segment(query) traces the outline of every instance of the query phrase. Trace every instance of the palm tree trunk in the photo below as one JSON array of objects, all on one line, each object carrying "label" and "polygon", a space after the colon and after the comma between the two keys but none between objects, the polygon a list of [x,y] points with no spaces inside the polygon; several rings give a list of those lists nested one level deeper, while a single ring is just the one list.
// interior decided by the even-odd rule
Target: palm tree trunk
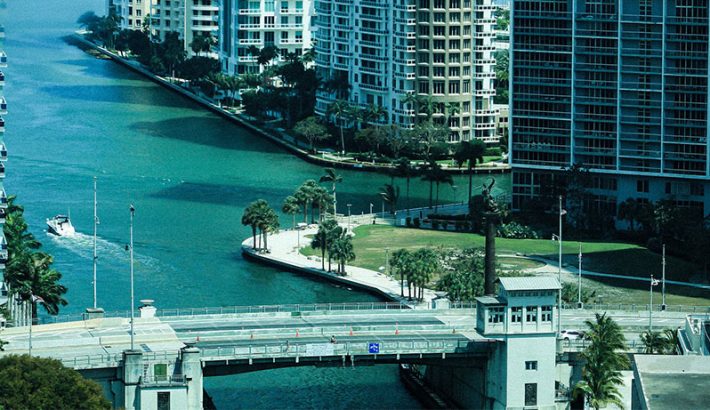
[{"label": "palm tree trunk", "polygon": [[252,240],[253,250],[255,250],[257,249],[256,230],[256,226],[252,225],[253,241]]},{"label": "palm tree trunk", "polygon": [[322,265],[322,270],[325,271],[325,262],[326,246],[324,245],[321,250],[322,250],[322,255],[321,259]]},{"label": "palm tree trunk", "polygon": [[263,236],[264,240],[263,238],[264,249],[268,252],[268,245],[267,243],[268,231],[269,230],[265,229],[262,232]]},{"label": "palm tree trunk", "polygon": [[408,278],[408,299],[411,300],[412,298],[411,296],[412,292],[412,288],[411,290],[412,285],[410,280]]},{"label": "palm tree trunk", "polygon": [[404,271],[400,272],[401,284],[401,297],[404,297],[404,293],[403,289],[404,285]]},{"label": "palm tree trunk", "polygon": [[329,251],[328,256],[328,272],[331,272],[332,270],[332,257]]},{"label": "palm tree trunk", "polygon": [[333,214],[334,218],[337,213],[337,207],[336,188],[336,183],[334,180],[332,185],[333,197]]}]

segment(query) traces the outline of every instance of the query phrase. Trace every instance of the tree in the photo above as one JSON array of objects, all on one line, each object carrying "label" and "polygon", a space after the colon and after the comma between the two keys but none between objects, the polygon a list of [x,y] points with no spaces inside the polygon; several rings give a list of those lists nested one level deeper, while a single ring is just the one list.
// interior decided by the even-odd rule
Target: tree
[{"label": "tree", "polygon": [[[408,280],[414,284],[414,289],[415,297],[422,301],[423,298],[423,289],[429,281],[431,281],[433,275],[440,267],[438,255],[432,248],[420,248],[412,254],[412,259],[410,267],[410,277],[412,277]],[[417,296],[417,286],[419,293]]]},{"label": "tree", "polygon": [[67,292],[67,288],[59,283],[62,276],[59,272],[51,268],[54,259],[48,254],[41,252],[33,252],[31,253],[23,253],[9,262],[15,271],[19,273],[19,279],[14,287],[14,292],[18,294],[22,300],[28,301],[32,302],[33,318],[37,317],[36,303],[38,300],[48,313],[52,315],[58,314],[59,310],[59,306],[66,306],[67,302],[62,296]]},{"label": "tree", "polygon": [[87,11],[80,16],[77,20],[77,23],[83,28],[89,30],[93,27],[100,21],[100,17],[97,16],[94,11]]},{"label": "tree", "polygon": [[329,116],[335,116],[337,126],[339,127],[341,143],[341,154],[345,155],[344,128],[344,122],[349,120],[351,118],[352,108],[348,102],[341,100],[337,100],[331,104],[328,108],[327,112]]},{"label": "tree", "polygon": [[400,153],[408,146],[412,143],[412,134],[409,130],[405,131],[395,124],[391,124],[381,128],[384,133],[387,145],[390,149],[394,158],[399,158]]},{"label": "tree", "polygon": [[331,219],[324,221],[319,224],[318,231],[314,236],[311,242],[311,247],[314,249],[321,249],[321,254],[322,270],[325,271],[325,263],[326,253],[328,253],[329,268],[328,269],[330,272],[330,250],[331,244],[335,237],[340,235],[341,228],[340,228],[335,220]]},{"label": "tree", "polygon": [[336,184],[342,182],[343,180],[342,176],[336,173],[335,168],[324,168],[324,175],[320,177],[319,182],[322,183],[331,183],[332,185],[333,212],[336,216],[337,212]]},{"label": "tree", "polygon": [[618,388],[623,381],[621,375],[621,370],[628,368],[629,362],[627,356],[622,351],[626,348],[625,339],[619,325],[604,314],[596,313],[594,322],[586,319],[585,323],[588,328],[586,335],[591,343],[581,355],[587,361],[582,372],[582,380],[575,386],[574,395],[583,394],[588,404],[596,410],[611,404],[624,408]]},{"label": "tree", "polygon": [[660,332],[651,331],[651,332],[646,331],[646,332],[641,333],[640,338],[645,347],[644,353],[649,354],[663,354],[667,350],[669,342],[666,338],[664,334]]},{"label": "tree", "polygon": [[261,66],[267,66],[275,59],[279,56],[278,48],[272,45],[268,45],[261,49],[257,57],[257,63]]},{"label": "tree", "polygon": [[302,120],[297,123],[294,128],[294,132],[298,135],[306,139],[309,145],[311,152],[315,152],[315,143],[328,139],[330,136],[325,126],[321,124],[319,120],[315,117],[309,117]]},{"label": "tree", "polygon": [[[562,295],[561,295],[563,302],[568,303],[577,303],[579,296],[578,289],[578,285],[567,282],[562,283]],[[581,298],[582,303],[587,303],[591,300],[596,296],[596,290],[591,291],[587,288],[583,288]]]},{"label": "tree", "polygon": [[509,50],[499,50],[494,55],[496,62],[495,70],[496,76],[496,95],[494,98],[494,102],[500,104],[509,104],[509,83],[508,79],[509,75]]},{"label": "tree", "polygon": [[258,224],[257,207],[257,202],[253,202],[243,210],[243,214],[241,220],[242,225],[246,226],[250,226],[252,230],[252,249],[257,251],[257,245],[256,236]]},{"label": "tree", "polygon": [[265,200],[258,200],[255,212],[256,212],[256,216],[257,226],[259,229],[263,238],[263,248],[268,254],[268,244],[267,242],[268,234],[277,231],[279,226],[279,220],[277,215],[273,208],[271,208]]},{"label": "tree", "polygon": [[191,49],[195,54],[199,55],[204,52],[208,52],[211,50],[212,46],[216,45],[217,41],[211,34],[203,35],[204,34],[199,34],[195,36],[190,44]]},{"label": "tree", "polygon": [[437,283],[437,289],[447,292],[447,297],[453,301],[474,301],[476,297],[480,296],[484,294],[484,251],[479,248],[471,248],[460,250],[453,250],[443,254],[442,256],[445,273]]},{"label": "tree", "polygon": [[468,196],[468,204],[471,205],[472,191],[472,179],[476,163],[483,163],[483,156],[485,152],[485,143],[477,139],[470,141],[464,141],[459,144],[454,154],[454,159],[459,166],[467,165],[467,172],[469,177]]},{"label": "tree", "polygon": [[396,161],[394,170],[396,176],[406,179],[406,201],[407,201],[405,206],[408,211],[410,208],[410,184],[411,178],[418,175],[418,170],[414,167],[409,159],[405,157],[401,157]]},{"label": "tree", "polygon": [[77,371],[64,367],[59,360],[21,355],[12,355],[0,358],[0,407],[10,409],[111,409],[111,404],[104,398],[102,389],[96,382],[83,378]]},{"label": "tree", "polygon": [[403,289],[404,283],[404,277],[408,275],[412,254],[406,249],[399,249],[393,252],[392,257],[390,261],[390,265],[395,273],[400,275],[401,289],[401,296],[404,297],[404,293]]},{"label": "tree", "polygon": [[[303,210],[304,214],[304,222],[308,222],[308,212],[309,208],[312,208],[312,204],[316,196],[317,191],[321,188],[316,181],[311,179],[306,181],[295,191],[293,195],[296,199]],[[314,216],[311,212],[311,223],[315,222],[314,221]]]},{"label": "tree", "polygon": [[424,149],[424,154],[426,161],[430,160],[432,147],[437,144],[445,140],[450,134],[449,128],[434,124],[430,120],[430,122],[418,124],[412,131],[416,137],[418,142]]},{"label": "tree", "polygon": [[619,204],[618,213],[618,218],[623,220],[628,223],[628,227],[631,232],[635,231],[635,223],[639,217],[639,213],[641,212],[640,205],[636,198],[628,198],[623,202]]},{"label": "tree", "polygon": [[352,242],[352,237],[348,234],[347,230],[343,230],[339,237],[335,238],[329,251],[332,256],[338,263],[338,273],[342,275],[346,275],[345,267],[347,262],[354,260],[356,256],[354,252],[354,248]]},{"label": "tree", "polygon": [[400,195],[400,191],[399,186],[395,186],[391,184],[385,184],[380,190],[379,195],[382,199],[388,206],[392,215],[394,215],[396,210],[398,200]]},{"label": "tree", "polygon": [[441,183],[445,183],[451,185],[453,184],[453,179],[451,175],[445,171],[434,161],[429,161],[429,163],[424,170],[422,180],[426,181],[430,183],[430,191],[429,206],[431,209],[432,195],[432,188],[433,184],[436,184],[436,192],[435,213],[438,209],[439,199],[439,188]]},{"label": "tree", "polygon": [[297,199],[293,196],[288,196],[284,201],[282,205],[282,212],[287,215],[291,215],[293,220],[292,221],[292,228],[295,229],[296,225],[295,218],[296,214],[300,213],[300,207]]},{"label": "tree", "polygon": [[347,71],[335,70],[333,75],[327,80],[323,84],[323,89],[330,93],[334,93],[336,99],[341,100],[346,100],[349,98],[349,94],[351,86],[348,78],[349,74]]}]

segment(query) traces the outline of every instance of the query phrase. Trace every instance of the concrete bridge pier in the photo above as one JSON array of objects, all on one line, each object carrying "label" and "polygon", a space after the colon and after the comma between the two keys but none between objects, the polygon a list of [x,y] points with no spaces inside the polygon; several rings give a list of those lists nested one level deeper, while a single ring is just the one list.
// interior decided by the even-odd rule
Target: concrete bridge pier
[{"label": "concrete bridge pier", "polygon": [[122,398],[122,403],[116,403],[116,408],[123,408],[130,410],[140,409],[140,397],[138,393],[139,386],[143,372],[143,355],[141,351],[131,350],[127,350],[123,352],[123,366],[121,376],[123,387],[123,395],[117,395],[117,397]]},{"label": "concrete bridge pier", "polygon": [[182,373],[185,378],[187,389],[187,410],[203,410],[203,381],[202,364],[200,358],[200,350],[194,346],[186,346],[181,352]]}]

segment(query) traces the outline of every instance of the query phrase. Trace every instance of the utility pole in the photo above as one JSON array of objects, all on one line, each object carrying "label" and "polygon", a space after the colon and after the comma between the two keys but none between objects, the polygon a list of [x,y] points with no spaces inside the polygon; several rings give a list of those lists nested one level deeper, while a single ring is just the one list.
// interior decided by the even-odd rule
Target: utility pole
[{"label": "utility pole", "polygon": [[130,295],[131,309],[130,332],[130,340],[131,350],[134,350],[134,252],[133,229],[133,222],[135,210],[134,206],[131,204],[129,209],[130,211]]},{"label": "utility pole", "polygon": [[[559,197],[559,226],[558,239],[559,243],[558,262],[558,279],[560,286],[562,286],[561,274],[562,270],[562,216],[567,213],[562,207],[562,194]],[[560,288],[558,295],[558,321],[557,325],[558,329],[558,338],[561,331],[561,320],[562,300],[561,295],[562,289]]]},{"label": "utility pole", "polygon": [[658,285],[659,281],[653,278],[653,275],[651,275],[650,282],[650,293],[649,314],[649,327],[648,329],[649,335],[652,331],[652,323],[653,301],[653,287]]}]

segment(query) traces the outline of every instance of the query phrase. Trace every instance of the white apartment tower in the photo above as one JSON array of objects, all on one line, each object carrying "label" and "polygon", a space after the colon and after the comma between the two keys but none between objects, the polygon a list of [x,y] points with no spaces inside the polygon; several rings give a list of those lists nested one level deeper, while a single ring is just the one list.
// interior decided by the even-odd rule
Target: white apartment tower
[{"label": "white apartment tower", "polygon": [[152,0],[151,21],[151,28],[153,33],[160,41],[164,40],[167,33],[177,32],[184,43],[185,50],[189,56],[193,54],[191,47],[192,41],[196,36],[205,36],[210,35],[218,39],[218,24],[221,0]]},{"label": "white apartment tower", "polygon": [[220,59],[223,71],[229,74],[257,73],[264,68],[257,63],[257,57],[250,52],[255,48],[261,49],[267,46],[274,46],[283,51],[299,54],[312,46],[312,30],[311,21],[313,14],[313,7],[310,0],[221,0],[223,13],[221,12],[219,41],[220,47]]},{"label": "white apartment tower", "polygon": [[[350,85],[347,99],[351,104],[362,107],[374,104],[385,108],[390,113],[388,121],[404,127],[411,127],[423,113],[416,113],[414,104],[405,102],[407,94],[431,97],[436,106],[433,115],[433,122],[443,125],[447,122],[452,131],[448,142],[456,142],[476,138],[495,143],[495,112],[492,99],[495,94],[493,82],[495,78],[492,38],[493,10],[489,0],[315,0],[316,22],[316,63],[321,79],[346,78]],[[345,97],[336,92],[322,91],[317,94],[316,113],[323,116],[334,100]]]},{"label": "white apartment tower", "polygon": [[120,19],[119,26],[121,29],[140,30],[142,27],[146,17],[150,17],[152,0],[109,0],[109,7],[113,7]]}]

